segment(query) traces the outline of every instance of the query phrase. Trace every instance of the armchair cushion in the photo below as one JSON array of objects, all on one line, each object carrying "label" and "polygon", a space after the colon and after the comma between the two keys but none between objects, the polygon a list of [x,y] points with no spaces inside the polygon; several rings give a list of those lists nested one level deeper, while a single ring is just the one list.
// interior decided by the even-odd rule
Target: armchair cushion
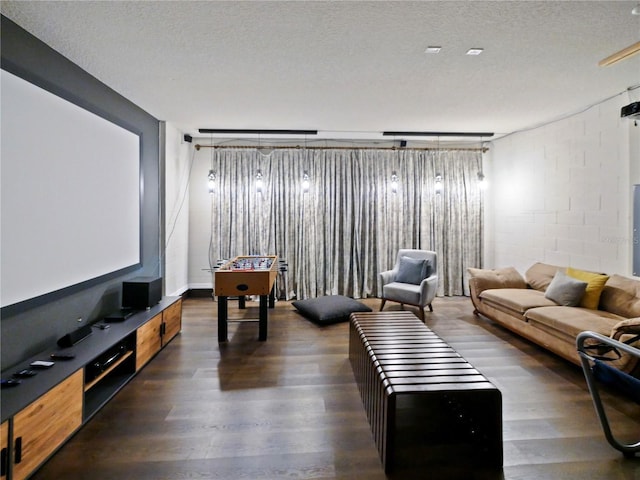
[{"label": "armchair cushion", "polygon": [[348,320],[351,313],[356,312],[371,312],[371,308],[354,299],[339,295],[332,295],[321,297],[295,301],[291,303],[303,316],[317,323],[322,324],[335,323]]},{"label": "armchair cushion", "polygon": [[429,275],[430,265],[429,261],[425,259],[417,259],[404,256],[399,259],[398,272],[395,279],[396,282],[418,285]]},{"label": "armchair cushion", "polygon": [[421,291],[420,285],[396,282],[392,282],[392,283],[385,285],[383,291],[383,298],[402,303],[413,305],[420,305]]}]

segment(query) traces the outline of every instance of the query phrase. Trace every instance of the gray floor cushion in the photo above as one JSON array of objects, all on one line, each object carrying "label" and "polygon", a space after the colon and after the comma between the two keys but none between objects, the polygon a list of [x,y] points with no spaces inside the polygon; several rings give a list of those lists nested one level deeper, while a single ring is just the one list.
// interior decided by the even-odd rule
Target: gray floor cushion
[{"label": "gray floor cushion", "polygon": [[292,304],[298,311],[301,314],[308,319],[320,324],[326,324],[347,321],[351,312],[368,312],[372,311],[370,308],[358,301],[348,297],[336,295],[293,301]]}]

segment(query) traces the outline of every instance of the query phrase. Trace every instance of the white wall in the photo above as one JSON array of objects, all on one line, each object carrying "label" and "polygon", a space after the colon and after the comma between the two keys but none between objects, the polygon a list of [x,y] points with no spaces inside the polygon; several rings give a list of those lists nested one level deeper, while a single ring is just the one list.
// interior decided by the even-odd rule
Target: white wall
[{"label": "white wall", "polygon": [[165,290],[167,295],[179,295],[188,290],[189,226],[189,175],[191,164],[191,158],[193,149],[190,144],[183,141],[183,133],[170,123],[166,123],[165,148],[165,266]]},{"label": "white wall", "polygon": [[[210,270],[209,257],[209,244],[211,236],[211,196],[208,192],[208,173],[211,166],[211,148],[204,148],[195,152],[191,174],[191,183],[189,217],[189,287],[195,289],[209,289],[213,287],[213,277]],[[215,243],[218,239],[212,239]]]},{"label": "white wall", "polygon": [[576,115],[533,130],[514,134],[494,141],[488,159],[490,186],[487,202],[487,238],[485,268],[512,266],[523,272],[536,261],[631,276],[631,205],[632,185],[639,182],[639,149],[636,144],[640,137],[632,121],[620,118],[620,108],[630,102],[628,94],[622,94]]}]

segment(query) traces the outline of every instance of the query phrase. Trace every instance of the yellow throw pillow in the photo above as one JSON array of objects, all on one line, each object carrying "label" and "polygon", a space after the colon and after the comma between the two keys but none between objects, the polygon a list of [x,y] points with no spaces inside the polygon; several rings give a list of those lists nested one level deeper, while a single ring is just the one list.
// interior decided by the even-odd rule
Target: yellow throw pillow
[{"label": "yellow throw pillow", "polygon": [[567,275],[576,279],[584,281],[588,283],[583,297],[579,306],[590,309],[597,310],[599,304],[600,296],[609,276],[567,267],[566,272]]}]

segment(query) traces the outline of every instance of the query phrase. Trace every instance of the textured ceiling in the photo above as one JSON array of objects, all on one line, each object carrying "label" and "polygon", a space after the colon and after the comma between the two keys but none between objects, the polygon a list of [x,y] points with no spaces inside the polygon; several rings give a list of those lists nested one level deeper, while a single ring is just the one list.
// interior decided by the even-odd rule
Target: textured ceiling
[{"label": "textured ceiling", "polygon": [[[625,91],[640,82],[640,55],[606,68],[598,67],[598,61],[640,39],[640,16],[630,15],[636,1],[439,1],[399,2],[297,1],[291,2],[137,1],[1,1],[2,13],[149,113],[195,135],[198,128],[271,129],[319,129],[326,136],[346,137],[373,136],[384,130],[425,131],[487,131],[503,134],[536,126],[580,110],[621,92],[634,102],[640,90]],[[464,55],[471,46],[485,48],[481,56]],[[440,55],[423,53],[428,45],[442,46]]]}]

